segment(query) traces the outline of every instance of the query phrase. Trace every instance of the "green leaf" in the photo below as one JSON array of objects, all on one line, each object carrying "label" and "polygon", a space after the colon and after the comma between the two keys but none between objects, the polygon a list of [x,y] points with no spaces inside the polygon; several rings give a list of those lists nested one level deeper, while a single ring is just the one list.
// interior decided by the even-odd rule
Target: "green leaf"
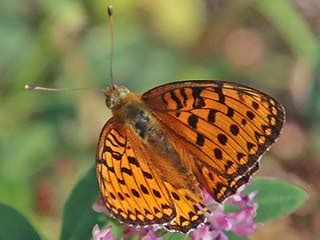
[{"label": "green leaf", "polygon": [[228,213],[235,212],[240,210],[240,207],[233,204],[230,204],[226,202],[224,205],[224,213]]},{"label": "green leaf", "polygon": [[111,219],[109,220],[107,225],[111,227],[112,231],[112,235],[117,239],[121,239],[119,238],[123,236],[123,233],[124,235],[123,229],[120,224],[118,220],[114,219],[109,218]]},{"label": "green leaf", "polygon": [[293,212],[303,203],[304,203],[308,195],[304,190],[298,187],[285,182],[274,179],[259,178],[254,180],[252,184],[245,189],[245,192],[259,191],[255,199],[258,204],[257,215],[255,219],[258,222],[263,222],[277,218],[283,215],[288,214]]},{"label": "green leaf", "polygon": [[92,230],[93,226],[99,222],[99,215],[92,210],[92,205],[98,196],[98,189],[94,167],[90,169],[80,180],[76,185],[72,191],[64,207],[63,218],[63,222],[61,235],[60,240],[83,239],[90,239],[92,235]]},{"label": "green leaf", "polygon": [[27,219],[19,212],[15,209],[9,206],[0,203],[0,239],[2,240],[6,240],[8,239],[13,240],[17,240],[26,239],[35,240],[39,239],[40,240],[40,236],[39,235]]}]

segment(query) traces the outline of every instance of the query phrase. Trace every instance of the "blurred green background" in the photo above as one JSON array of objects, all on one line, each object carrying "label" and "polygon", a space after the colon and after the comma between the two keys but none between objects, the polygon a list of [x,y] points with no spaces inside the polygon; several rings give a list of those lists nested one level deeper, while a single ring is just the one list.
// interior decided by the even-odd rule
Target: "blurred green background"
[{"label": "blurred green background", "polygon": [[28,92],[23,89],[24,83],[50,87],[87,87],[104,88],[108,83],[108,56],[110,41],[105,7],[112,3],[114,10],[115,48],[114,55],[114,75],[116,83],[124,85],[133,91],[140,93],[160,84],[178,79],[219,79],[237,82],[257,88],[279,99],[287,108],[287,121],[282,135],[278,142],[264,158],[260,175],[278,177],[303,187],[310,193],[309,203],[293,215],[265,225],[256,231],[254,239],[268,239],[285,235],[287,239],[316,239],[320,234],[320,187],[319,183],[320,163],[320,53],[319,49],[320,19],[320,2],[316,0],[174,0],[101,1],[97,0],[1,0],[0,5],[0,201],[16,208],[26,215],[46,239],[57,239],[61,223],[62,208],[70,190],[80,176],[94,163],[96,146],[100,130],[110,114],[104,103],[104,96],[91,91],[54,93],[46,92]]}]

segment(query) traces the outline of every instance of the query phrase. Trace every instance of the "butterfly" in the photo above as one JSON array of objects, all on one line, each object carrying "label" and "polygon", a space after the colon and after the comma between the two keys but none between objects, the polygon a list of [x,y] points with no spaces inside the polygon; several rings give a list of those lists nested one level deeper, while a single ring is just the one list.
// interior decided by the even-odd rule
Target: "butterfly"
[{"label": "butterfly", "polygon": [[113,85],[105,90],[106,106],[112,110],[113,117],[107,121],[100,134],[96,155],[96,172],[101,196],[110,214],[124,223],[143,226],[155,224],[160,225],[168,229],[186,233],[204,223],[206,212],[211,211],[204,205],[201,187],[205,188],[215,201],[220,203],[233,194],[250,179],[251,175],[258,170],[260,158],[278,137],[284,123],[285,113],[283,106],[273,98],[253,88],[234,83],[211,80],[193,80],[168,83],[149,90],[141,96],[131,92],[124,86]]}]

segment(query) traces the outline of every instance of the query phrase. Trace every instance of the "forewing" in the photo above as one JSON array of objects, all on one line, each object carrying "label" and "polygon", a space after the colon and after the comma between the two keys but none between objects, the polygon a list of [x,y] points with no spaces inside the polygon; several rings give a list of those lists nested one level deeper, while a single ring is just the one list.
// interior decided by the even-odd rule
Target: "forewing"
[{"label": "forewing", "polygon": [[179,144],[181,148],[185,148],[194,155],[193,170],[199,181],[219,203],[232,194],[242,185],[247,182],[249,178],[258,168],[258,161],[260,157],[271,145],[279,135],[284,121],[284,108],[273,98],[259,91],[239,84],[211,80],[207,81],[188,81],[171,83],[153,89],[143,94],[142,100],[154,111],[155,115],[170,132],[172,139]]},{"label": "forewing", "polygon": [[138,150],[136,146],[143,143],[137,141],[133,142],[130,136],[130,131],[121,124],[117,124],[114,118],[111,118],[105,125],[100,135],[96,158],[96,170],[99,188],[101,195],[110,214],[120,220],[128,224],[141,225],[156,224],[167,223],[175,217],[176,213],[170,197],[164,185],[154,170],[150,168],[142,153],[136,154]]}]

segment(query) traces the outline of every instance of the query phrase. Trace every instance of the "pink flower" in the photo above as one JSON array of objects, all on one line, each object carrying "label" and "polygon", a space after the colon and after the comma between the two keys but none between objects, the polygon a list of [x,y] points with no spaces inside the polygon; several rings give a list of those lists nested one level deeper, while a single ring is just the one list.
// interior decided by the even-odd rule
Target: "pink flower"
[{"label": "pink flower", "polygon": [[156,236],[155,232],[156,232],[154,228],[150,228],[152,229],[147,230],[147,233],[140,239],[143,240],[161,240],[162,238]]},{"label": "pink flower", "polygon": [[[224,205],[218,205],[213,209],[212,213],[207,218],[207,223],[203,226],[197,229],[192,232],[192,240],[209,239],[216,239],[223,240],[228,239],[224,232],[229,231],[234,233],[239,236],[245,237],[246,236],[250,236],[253,232],[256,226],[254,222],[254,218],[256,214],[257,204],[252,201],[256,195],[256,191],[247,195],[241,196],[239,193],[232,196],[226,201],[226,203],[235,205],[239,207],[240,210],[229,213],[224,213]],[[207,197],[206,201],[209,205],[212,200],[211,196],[207,195],[205,191],[205,196]]]},{"label": "pink flower", "polygon": [[95,212],[100,213],[102,213],[106,215],[110,215],[109,212],[106,207],[104,203],[102,198],[100,197],[99,196],[93,205],[92,204],[92,208]]},{"label": "pink flower", "polygon": [[124,233],[125,236],[129,237],[133,237],[140,236],[142,240],[160,240],[162,239],[158,237],[154,234],[159,230],[159,227],[155,226],[142,227],[140,228],[135,227],[131,226],[123,225]]},{"label": "pink flower", "polygon": [[215,230],[212,227],[209,223],[206,223],[205,225],[200,228],[196,230],[194,230],[191,234],[193,240],[210,240],[214,239],[221,240],[227,240],[227,238],[223,232]]},{"label": "pink flower", "polygon": [[93,240],[116,240],[114,236],[112,234],[111,227],[107,227],[102,230],[100,230],[99,226],[96,224],[93,229],[92,232]]}]

